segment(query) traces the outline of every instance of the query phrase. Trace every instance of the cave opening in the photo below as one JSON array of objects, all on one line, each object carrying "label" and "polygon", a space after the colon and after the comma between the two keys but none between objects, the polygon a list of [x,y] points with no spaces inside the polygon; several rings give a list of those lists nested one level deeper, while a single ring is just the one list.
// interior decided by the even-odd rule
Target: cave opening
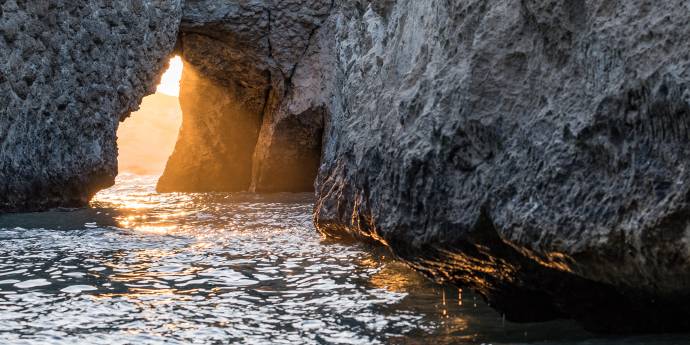
[{"label": "cave opening", "polygon": [[154,94],[149,95],[142,100],[139,110],[131,114],[118,128],[118,169],[120,174],[146,175],[159,177],[163,172],[167,161],[176,143],[182,120],[182,112],[179,101],[180,83],[184,64],[180,56],[173,56],[170,60],[168,69],[164,72]]},{"label": "cave opening", "polygon": [[118,164],[120,173],[157,177],[157,192],[240,192],[247,191],[261,193],[296,192],[314,192],[314,183],[321,160],[323,128],[326,110],[322,105],[291,108],[285,105],[284,92],[279,92],[266,81],[237,80],[233,74],[210,71],[186,52],[179,51],[179,56],[172,57],[168,68],[164,73],[155,93],[143,99],[139,109],[120,125],[118,132]]}]

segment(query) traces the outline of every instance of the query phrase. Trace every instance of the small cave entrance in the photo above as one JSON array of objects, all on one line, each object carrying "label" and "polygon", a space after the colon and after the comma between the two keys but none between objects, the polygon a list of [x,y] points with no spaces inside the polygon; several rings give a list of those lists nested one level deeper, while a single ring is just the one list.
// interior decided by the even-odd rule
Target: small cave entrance
[{"label": "small cave entrance", "polygon": [[182,112],[179,100],[180,83],[183,67],[182,59],[177,55],[170,59],[169,67],[162,76],[155,93],[144,98],[141,103],[138,111],[134,112],[119,126],[117,134],[118,156],[118,169],[120,174],[129,174],[155,176],[157,179],[163,172],[167,161],[175,145],[182,122]]},{"label": "small cave entrance", "polygon": [[314,184],[321,161],[322,153],[322,142],[326,110],[322,107],[312,107],[298,113],[292,113],[280,119],[274,121],[269,129],[270,137],[258,143],[255,158],[251,190],[260,193],[285,192],[314,192]]}]

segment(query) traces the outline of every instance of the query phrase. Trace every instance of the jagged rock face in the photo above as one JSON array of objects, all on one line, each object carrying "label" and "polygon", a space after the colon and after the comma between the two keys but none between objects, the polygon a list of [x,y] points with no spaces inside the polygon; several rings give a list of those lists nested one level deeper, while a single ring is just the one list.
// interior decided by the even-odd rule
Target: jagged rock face
[{"label": "jagged rock face", "polygon": [[654,1],[591,0],[563,1],[509,0],[485,1],[345,1],[334,21],[337,66],[317,187],[316,224],[324,234],[372,239],[390,246],[398,256],[439,279],[473,287],[510,318],[524,321],[574,316],[591,328],[635,331],[688,329],[690,312],[690,169],[689,133],[690,103],[690,26],[686,25],[690,6],[686,0]]},{"label": "jagged rock face", "polygon": [[[230,3],[208,0],[186,2],[180,29],[180,52],[188,68],[193,70],[195,82],[191,82],[186,70],[182,88],[183,126],[176,148],[158,185],[158,191],[240,191],[249,189],[266,192],[312,190],[321,152],[322,121],[325,97],[313,97],[323,92],[322,78],[318,77],[318,60],[312,56],[321,56],[319,43],[314,37],[318,28],[327,17],[332,7],[331,0],[289,1],[246,1]],[[215,101],[210,101],[206,95],[212,86]],[[204,88],[197,88],[198,83],[204,84]],[[226,97],[221,102],[218,97]]]},{"label": "jagged rock face", "polygon": [[333,83],[331,70],[335,64],[332,52],[333,41],[332,30],[313,30],[309,43],[292,73],[286,90],[282,92],[275,92],[270,96],[268,109],[272,110],[264,117],[261,133],[255,150],[251,190],[258,192],[285,192],[312,191],[321,158],[323,129],[328,107],[330,91]]},{"label": "jagged rock face", "polygon": [[175,43],[186,63],[181,98],[185,118],[179,141],[158,187],[163,191],[249,190],[270,192],[308,190],[320,159],[315,220],[319,231],[334,237],[352,236],[385,244],[399,257],[435,278],[475,288],[510,319],[530,321],[572,316],[594,329],[638,331],[687,329],[690,325],[690,258],[689,241],[690,189],[688,117],[690,113],[690,34],[688,1],[552,0],[443,1],[385,0],[236,1],[229,3],[210,0],[166,1],[131,0],[113,5],[106,1],[6,1],[0,7],[0,212],[85,204],[94,192],[111,184],[116,173],[116,127],[151,91]]},{"label": "jagged rock face", "polygon": [[142,97],[151,92],[174,44],[181,14],[179,1],[152,1],[142,0],[121,2],[101,1],[34,0],[30,1],[8,0],[0,3],[0,211],[32,210],[58,206],[83,206],[96,191],[112,184],[117,173],[116,131],[119,121],[137,108]]}]

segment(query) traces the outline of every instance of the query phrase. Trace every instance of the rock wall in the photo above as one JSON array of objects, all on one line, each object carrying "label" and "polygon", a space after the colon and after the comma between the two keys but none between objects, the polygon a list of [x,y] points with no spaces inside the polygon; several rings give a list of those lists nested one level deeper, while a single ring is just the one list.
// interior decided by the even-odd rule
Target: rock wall
[{"label": "rock wall", "polygon": [[387,245],[398,257],[437,279],[475,288],[511,320],[537,320],[572,316],[592,329],[626,331],[687,330],[690,325],[690,251],[689,244],[690,186],[688,117],[690,113],[690,34],[688,1],[614,0],[478,0],[456,1],[432,0],[290,0],[221,2],[210,0],[130,0],[113,5],[106,1],[4,1],[0,9],[0,212],[84,205],[96,191],[112,184],[116,171],[116,127],[152,89],[172,49],[186,60],[181,99],[185,117],[179,140],[158,187],[162,191],[250,190],[264,192],[310,190],[317,165],[315,221],[320,232],[335,237],[353,237]]},{"label": "rock wall", "polygon": [[688,1],[544,0],[397,1],[344,1],[335,17],[336,72],[325,140],[324,155],[318,177],[315,221],[320,231],[331,236],[361,238],[386,244],[401,258],[438,279],[473,287],[511,319],[529,321],[574,316],[592,329],[625,331],[688,330],[690,311],[690,169],[689,133],[690,105],[690,27],[687,23]]},{"label": "rock wall", "polygon": [[181,13],[179,1],[141,0],[112,3],[104,0],[77,1],[59,0],[8,0],[0,2],[0,211],[33,210],[59,206],[82,206],[99,190],[112,184],[117,173],[116,130],[120,121],[137,108],[142,97],[152,92],[175,41]]},{"label": "rock wall", "polygon": [[[322,94],[319,60],[321,42],[315,38],[316,31],[327,17],[333,5],[332,0],[286,1],[247,1],[219,4],[216,0],[186,1],[181,24],[179,52],[187,65],[182,86],[181,104],[184,112],[182,131],[174,152],[158,185],[158,191],[238,191],[249,190],[267,192],[312,190],[320,158],[325,99],[315,95]],[[195,83],[188,80],[193,72]]]}]

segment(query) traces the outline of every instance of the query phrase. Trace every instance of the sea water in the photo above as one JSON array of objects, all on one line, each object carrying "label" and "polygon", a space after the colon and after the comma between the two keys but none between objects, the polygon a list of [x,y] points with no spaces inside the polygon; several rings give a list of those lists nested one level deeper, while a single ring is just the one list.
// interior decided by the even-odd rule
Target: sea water
[{"label": "sea water", "polygon": [[590,334],[571,321],[524,324],[510,323],[469,290],[435,284],[403,264],[394,260],[386,249],[355,243],[336,242],[320,236],[312,222],[313,198],[311,194],[258,195],[245,193],[161,194],[155,193],[155,177],[123,174],[114,187],[97,194],[90,208],[0,216],[0,344],[438,344],[690,344],[690,336],[602,337]]}]

